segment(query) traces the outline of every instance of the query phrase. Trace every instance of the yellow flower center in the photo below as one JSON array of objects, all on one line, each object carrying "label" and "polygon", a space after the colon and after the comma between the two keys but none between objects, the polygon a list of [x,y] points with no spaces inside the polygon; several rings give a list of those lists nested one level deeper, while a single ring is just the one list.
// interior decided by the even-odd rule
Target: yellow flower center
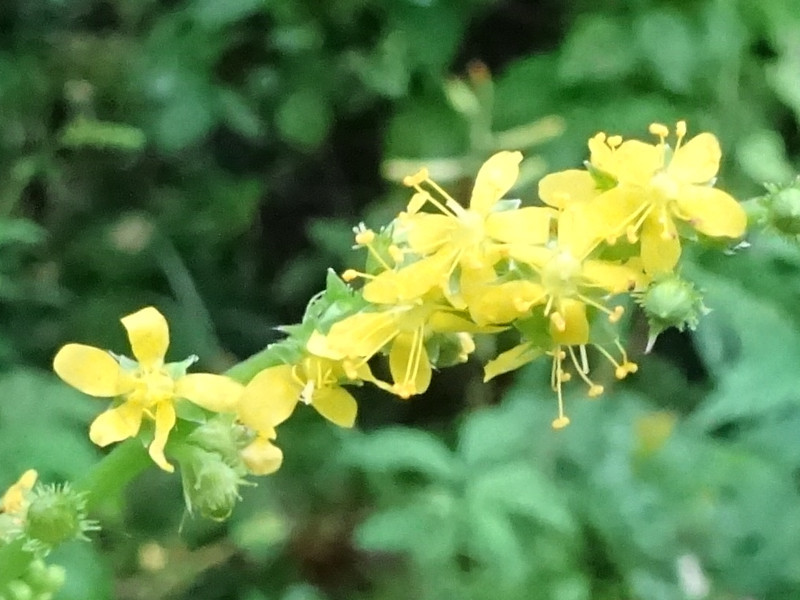
[{"label": "yellow flower center", "polygon": [[556,254],[545,264],[541,275],[542,283],[549,295],[570,297],[577,294],[578,282],[581,272],[581,262],[567,251],[561,251]]},{"label": "yellow flower center", "polygon": [[151,407],[162,401],[168,400],[174,397],[174,393],[175,381],[163,370],[141,370],[135,374],[136,382],[134,390],[130,394],[128,399],[139,403],[146,408]]}]

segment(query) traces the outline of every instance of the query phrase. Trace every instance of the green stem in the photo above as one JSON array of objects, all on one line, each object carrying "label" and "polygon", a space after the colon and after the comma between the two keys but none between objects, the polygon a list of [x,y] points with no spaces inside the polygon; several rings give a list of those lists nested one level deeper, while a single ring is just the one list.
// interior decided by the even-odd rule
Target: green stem
[{"label": "green stem", "polygon": [[269,346],[264,349],[232,367],[225,372],[225,375],[241,383],[245,384],[251,380],[255,375],[266,368],[278,365],[282,362],[277,356],[273,346]]},{"label": "green stem", "polygon": [[150,458],[140,440],[136,438],[131,438],[119,444],[99,462],[81,479],[75,485],[76,490],[86,493],[88,510],[94,508],[102,501],[117,496],[128,483],[152,464]]}]

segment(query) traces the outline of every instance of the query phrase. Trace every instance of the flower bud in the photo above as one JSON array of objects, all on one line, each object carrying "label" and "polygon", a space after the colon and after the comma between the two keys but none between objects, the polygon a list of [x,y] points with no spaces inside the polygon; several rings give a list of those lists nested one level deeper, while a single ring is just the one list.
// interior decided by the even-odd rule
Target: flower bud
[{"label": "flower bud", "polygon": [[6,587],[3,591],[3,596],[9,600],[33,600],[34,596],[34,590],[24,581],[17,579],[8,583]]},{"label": "flower bud", "polygon": [[85,532],[98,529],[96,522],[87,519],[85,508],[86,501],[84,495],[71,489],[68,484],[41,486],[35,490],[27,512],[25,531],[29,538],[32,546],[48,549],[53,548],[66,541],[74,539],[86,539]]},{"label": "flower bud", "polygon": [[184,496],[187,509],[190,513],[197,511],[203,516],[215,520],[224,520],[230,515],[237,502],[240,500],[239,487],[247,482],[241,477],[241,471],[229,465],[219,453],[207,451],[195,446],[187,445],[180,459]]},{"label": "flower bud", "polygon": [[650,329],[650,336],[646,352],[651,349],[658,335],[669,327],[675,327],[682,332],[687,326],[690,330],[695,328],[701,316],[708,312],[702,301],[702,296],[692,283],[672,274],[668,274],[654,280],[644,292],[638,293],[635,297],[637,302],[643,309],[647,317]]},{"label": "flower bud", "polygon": [[239,451],[248,441],[246,433],[241,427],[234,425],[232,415],[219,415],[198,426],[187,438],[187,442],[209,452],[216,453],[228,464],[234,467],[240,464]]},{"label": "flower bud", "polygon": [[790,187],[777,191],[767,197],[768,209],[768,216],[770,224],[781,233],[786,235],[795,236],[800,235],[800,190],[796,187]]}]

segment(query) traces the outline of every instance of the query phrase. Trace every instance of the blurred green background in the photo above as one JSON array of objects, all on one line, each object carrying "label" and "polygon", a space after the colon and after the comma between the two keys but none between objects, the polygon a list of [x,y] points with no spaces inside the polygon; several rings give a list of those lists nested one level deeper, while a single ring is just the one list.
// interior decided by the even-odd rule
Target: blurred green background
[{"label": "blurred green background", "polygon": [[[424,161],[450,190],[469,189],[469,174],[497,148],[524,149],[527,155],[519,196],[535,203],[535,181],[547,171],[581,166],[589,137],[599,130],[646,138],[648,123],[687,119],[691,132],[714,131],[725,150],[719,185],[742,199],[763,193],[762,181],[791,181],[800,156],[800,0],[2,0],[0,21],[0,489],[32,466],[48,481],[74,479],[102,454],[86,439],[87,424],[101,406],[66,387],[48,371],[53,354],[67,340],[125,351],[120,316],[152,303],[171,320],[173,360],[197,352],[205,369],[222,370],[278,338],[274,326],[299,320],[306,301],[323,286],[326,268],[357,265],[350,228],[361,220],[378,227],[401,209],[408,194],[393,182]],[[243,501],[227,524],[206,522],[185,516],[178,478],[150,471],[100,516],[105,528],[92,545],[68,546],[51,558],[70,569],[62,599],[390,600],[451,598],[545,600],[800,599],[800,248],[766,233],[753,233],[750,248],[731,256],[697,251],[688,256],[683,274],[699,282],[713,311],[693,334],[666,333],[645,357],[646,329],[640,314],[629,320],[629,347],[641,366],[638,374],[591,402],[578,391],[567,401],[573,425],[558,434],[549,428],[556,404],[547,386],[549,365],[537,365],[488,385],[481,384],[480,363],[496,350],[484,341],[472,362],[439,374],[427,394],[406,403],[363,389],[358,431],[339,431],[306,410],[280,429],[286,460],[280,472],[245,490]]]}]

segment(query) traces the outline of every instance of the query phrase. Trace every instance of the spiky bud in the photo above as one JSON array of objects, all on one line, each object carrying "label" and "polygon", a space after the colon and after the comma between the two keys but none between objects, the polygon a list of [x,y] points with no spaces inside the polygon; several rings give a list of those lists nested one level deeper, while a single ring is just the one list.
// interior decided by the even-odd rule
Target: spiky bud
[{"label": "spiky bud", "polygon": [[651,349],[658,335],[670,327],[674,327],[683,332],[684,328],[694,329],[702,316],[708,312],[702,300],[702,295],[691,282],[685,280],[674,274],[668,274],[657,278],[642,292],[635,295],[636,301],[643,309],[647,318],[650,330],[647,352]]}]

